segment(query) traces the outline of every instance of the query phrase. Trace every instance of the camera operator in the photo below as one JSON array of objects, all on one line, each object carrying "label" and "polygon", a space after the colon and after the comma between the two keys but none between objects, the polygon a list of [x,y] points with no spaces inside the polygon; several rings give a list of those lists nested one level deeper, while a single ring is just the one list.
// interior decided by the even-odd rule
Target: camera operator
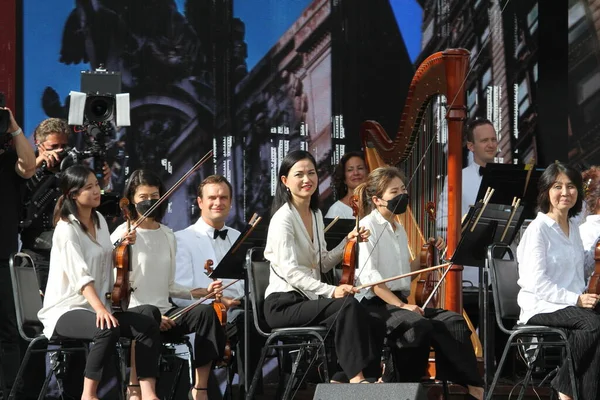
[{"label": "camera operator", "polygon": [[1,358],[6,386],[10,387],[14,381],[20,361],[20,338],[17,328],[12,286],[9,269],[9,259],[12,253],[17,252],[19,248],[18,241],[19,215],[21,205],[20,186],[24,180],[29,178],[35,173],[35,155],[33,149],[15,120],[10,109],[1,107],[0,111],[4,111],[0,117],[9,119],[7,132],[0,133],[4,145],[0,149],[0,186],[2,190],[0,196],[0,331]]}]

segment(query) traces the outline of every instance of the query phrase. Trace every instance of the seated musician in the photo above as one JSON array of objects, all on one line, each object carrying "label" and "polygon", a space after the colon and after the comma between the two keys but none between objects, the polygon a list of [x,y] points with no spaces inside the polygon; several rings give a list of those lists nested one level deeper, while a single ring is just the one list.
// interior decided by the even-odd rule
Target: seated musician
[{"label": "seated musician", "polygon": [[318,179],[316,163],[312,155],[305,151],[292,151],[283,159],[278,174],[279,180],[272,206],[272,218],[269,226],[264,257],[270,261],[271,273],[265,295],[264,309],[266,321],[271,328],[320,325],[327,327],[335,339],[335,348],[339,364],[351,383],[367,382],[377,378],[381,375],[380,359],[383,341],[384,325],[373,317],[351,295],[358,291],[351,285],[334,286],[320,281],[321,273],[329,270],[341,261],[346,241],[360,234],[363,239],[369,238],[369,231],[364,229],[354,230],[334,249],[328,252],[324,236],[322,215],[318,208]]},{"label": "seated musician", "polygon": [[[391,349],[396,377],[385,374],[384,378],[393,381],[419,380],[426,374],[430,345],[436,350],[436,378],[447,380],[467,386],[470,394],[480,400],[483,396],[482,381],[477,369],[477,362],[470,338],[471,332],[463,317],[455,312],[430,308],[424,309],[406,302],[410,292],[410,278],[403,278],[374,286],[356,296],[367,308],[386,322],[388,343]],[[362,218],[359,224],[373,232],[368,241],[359,243],[359,259],[357,277],[361,284],[369,284],[419,269],[419,259],[411,262],[407,236],[403,226],[395,218],[407,210],[408,198],[405,175],[395,167],[382,167],[374,170],[369,174],[366,181],[355,189],[359,202],[359,214]],[[439,250],[444,244],[441,238],[435,243]],[[400,372],[404,366],[406,371]]]},{"label": "seated musician", "polygon": [[584,223],[579,226],[580,232],[583,245],[585,250],[594,250],[594,247],[600,234],[600,167],[594,166],[582,173],[584,185],[585,204],[587,205],[588,214]]},{"label": "seated musician", "polygon": [[[211,175],[202,180],[198,187],[197,203],[200,210],[200,216],[196,222],[188,227],[175,233],[178,248],[177,252],[175,281],[181,285],[193,287],[205,287],[213,281],[207,275],[204,267],[208,259],[213,260],[213,267],[216,268],[242,233],[226,224],[232,208],[233,191],[231,183],[222,175]],[[245,343],[241,339],[243,335],[245,318],[241,301],[244,295],[244,281],[235,282],[230,279],[222,279],[223,285],[231,285],[223,290],[222,302],[227,308],[227,319],[226,332],[236,350],[235,366],[240,379],[240,387],[244,387],[244,380],[247,374],[244,370],[244,361]],[[253,324],[250,324],[249,341],[251,345],[248,351],[249,368],[251,372],[259,359],[264,338],[257,333]],[[181,306],[187,306],[191,301],[180,299],[174,299],[175,303]]]},{"label": "seated musician", "polygon": [[345,219],[354,219],[353,211],[350,205],[355,187],[364,182],[367,172],[363,152],[350,152],[343,155],[335,169],[334,176],[335,193],[338,199],[329,209],[324,218],[333,218],[337,217]]},{"label": "seated musician", "polygon": [[[536,218],[529,224],[521,239],[517,249],[520,291],[518,295],[518,303],[521,309],[519,322],[561,328],[568,332],[580,399],[600,399],[600,382],[598,378],[600,371],[600,315],[595,310],[600,297],[596,294],[586,292],[586,282],[594,270],[593,253],[585,250],[574,218],[581,211],[583,192],[582,175],[572,167],[556,162],[546,168],[539,180],[537,204],[539,211]],[[573,397],[568,366],[562,365],[551,384],[559,392],[560,399],[569,399]]]},{"label": "seated musician", "polygon": [[[169,302],[169,297],[187,299],[200,298],[222,286],[220,281],[211,282],[206,289],[199,288],[195,289],[175,283],[176,242],[175,236],[171,229],[161,223],[166,209],[166,202],[162,202],[136,229],[137,237],[135,246],[131,247],[130,257],[131,269],[129,277],[133,290],[130,297],[130,306],[135,307],[144,304],[154,305],[160,312],[159,319],[163,342],[179,340],[183,334],[196,333],[194,342],[195,364],[195,385],[192,390],[192,398],[196,400],[208,398],[207,388],[209,375],[214,361],[222,357],[225,345],[225,335],[213,307],[206,304],[200,304],[175,320],[169,317],[181,310]],[[133,224],[152,207],[164,193],[165,189],[159,177],[150,170],[135,170],[129,178],[123,196],[129,200],[129,211]],[[140,399],[139,386],[135,371],[140,365],[132,361],[132,371],[128,387],[129,399]],[[115,229],[111,237],[113,244],[129,230],[126,222]],[[138,353],[132,345],[132,357]]]},{"label": "seated musician", "polygon": [[[152,318],[135,312],[113,312],[105,294],[112,289],[112,252],[113,248],[105,218],[95,210],[100,204],[100,187],[93,171],[83,165],[73,165],[63,172],[59,185],[61,193],[56,206],[54,220],[56,226],[52,241],[48,282],[44,298],[43,307],[37,315],[44,326],[44,334],[49,338],[59,339],[68,338],[94,341],[86,362],[82,400],[98,399],[97,389],[104,369],[111,360],[119,336],[135,339],[140,350],[136,354],[141,391],[145,399],[158,399],[155,389],[160,349],[160,338],[158,326]],[[135,234],[127,234],[126,239],[131,243],[135,243]],[[142,306],[150,315],[154,306]]]}]

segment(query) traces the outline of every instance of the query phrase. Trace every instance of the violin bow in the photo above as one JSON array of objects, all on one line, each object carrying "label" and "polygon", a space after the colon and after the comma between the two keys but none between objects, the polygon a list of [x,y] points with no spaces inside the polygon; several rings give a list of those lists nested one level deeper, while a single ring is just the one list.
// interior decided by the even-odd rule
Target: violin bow
[{"label": "violin bow", "polygon": [[446,263],[439,265],[414,271],[407,273],[384,279],[372,283],[364,284],[355,288],[360,290],[366,288],[370,288],[370,287],[396,280],[420,274],[420,273],[425,272],[431,271],[443,268],[447,266],[451,265],[451,263]]},{"label": "violin bow", "polygon": [[209,293],[205,296],[191,304],[187,306],[171,316],[169,318],[174,321],[179,318],[186,313],[197,306],[203,303],[207,300],[213,297],[218,293],[231,286],[242,279],[236,279],[226,285],[222,286],[218,291],[213,291]]},{"label": "violin bow", "polygon": [[134,224],[130,230],[134,230],[142,224],[148,217],[150,215],[176,190],[177,190],[182,183],[190,176],[195,172],[207,161],[211,158],[213,154],[213,150],[210,150],[193,166],[170,188],[159,198],[157,202],[144,213]]},{"label": "violin bow", "polygon": [[327,225],[328,226],[324,228],[323,232],[326,233],[332,228],[335,223],[337,223],[340,218],[341,217],[337,216]]},{"label": "violin bow", "polygon": [[421,308],[423,309],[426,308],[429,303],[434,296],[437,291],[448,273],[450,271],[453,264],[451,263],[447,263],[447,268],[442,275],[434,288],[425,302]]}]

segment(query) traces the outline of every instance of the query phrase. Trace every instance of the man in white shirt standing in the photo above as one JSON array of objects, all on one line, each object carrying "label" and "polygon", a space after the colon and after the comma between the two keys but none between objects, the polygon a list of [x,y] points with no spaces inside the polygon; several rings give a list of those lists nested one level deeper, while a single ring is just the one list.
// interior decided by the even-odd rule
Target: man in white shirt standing
[{"label": "man in white shirt standing", "polygon": [[[232,187],[226,178],[220,175],[210,175],[199,184],[197,201],[201,215],[196,223],[174,234],[177,241],[176,268],[175,281],[181,285],[192,285],[189,287],[207,287],[212,280],[206,275],[204,267],[207,260],[212,260],[214,269],[227,253],[240,235],[239,231],[230,227],[225,224],[230,212],[232,204]],[[240,300],[244,295],[244,285],[242,280],[224,289],[222,301],[228,310],[228,324],[236,324],[240,346],[242,345],[244,318]],[[237,368],[242,384],[244,378],[242,348],[237,355]],[[179,307],[188,305],[192,301],[180,299],[173,299]],[[230,279],[220,279],[225,286],[233,281]],[[251,350],[250,360],[258,360],[253,355]],[[261,346],[252,346],[257,347],[260,355]]]},{"label": "man in white shirt standing", "polygon": [[[498,150],[498,144],[496,132],[491,121],[484,118],[470,120],[466,127],[466,142],[468,150],[472,153],[473,158],[473,162],[462,170],[462,187],[461,216],[467,215],[470,206],[475,204],[477,195],[482,179],[483,170],[488,163],[494,163]],[[447,179],[444,184],[444,188],[441,195],[438,208],[436,225],[438,230],[445,237],[447,222],[448,207],[447,202]],[[463,274],[463,282],[468,282],[477,288],[479,281],[479,270],[475,267],[465,267]]]}]

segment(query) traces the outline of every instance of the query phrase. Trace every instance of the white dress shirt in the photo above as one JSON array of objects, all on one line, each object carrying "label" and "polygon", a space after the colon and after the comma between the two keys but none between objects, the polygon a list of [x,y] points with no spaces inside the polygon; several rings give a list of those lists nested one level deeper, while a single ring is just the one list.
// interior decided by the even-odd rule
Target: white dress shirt
[{"label": "white dress shirt", "polygon": [[96,228],[96,240],[82,229],[79,222],[73,215],[69,215],[69,221],[58,220],[53,236],[50,259],[48,280],[42,308],[38,313],[38,317],[44,326],[44,335],[49,338],[53,335],[56,323],[61,316],[70,310],[83,309],[95,312],[82,293],[82,288],[92,282],[98,296],[109,312],[111,308],[105,294],[112,290],[113,278],[112,270],[113,266],[112,252],[113,248],[106,221],[101,214],[97,213],[101,226]]},{"label": "white dress shirt", "polygon": [[600,215],[596,214],[594,215],[588,215],[583,224],[581,224],[579,228],[582,241],[585,250],[594,251],[597,242],[600,237]]},{"label": "white dress shirt", "polygon": [[[209,225],[200,217],[196,223],[183,230],[175,233],[177,243],[176,266],[175,281],[181,286],[193,288],[207,288],[213,280],[205,274],[204,265],[208,259],[213,260],[213,268],[217,267],[220,262],[240,235],[240,232],[226,225],[220,230],[228,229],[226,239],[213,238],[215,229]],[[224,296],[235,298],[241,298],[244,294],[244,286],[243,281],[239,281],[223,291]],[[178,306],[184,307],[192,303],[192,300],[172,299]],[[228,279],[220,279],[224,286],[234,280]],[[211,303],[212,299],[206,302]]]},{"label": "white dress shirt", "polygon": [[575,306],[580,295],[585,291],[587,279],[593,271],[593,260],[588,252],[584,251],[578,228],[573,220],[569,220],[569,236],[564,233],[557,222],[545,214],[539,212],[537,217],[530,223],[522,237],[517,249],[517,256],[519,276],[518,283],[521,288],[517,298],[521,311],[519,321],[524,324],[533,316],[540,313],[550,313],[571,306]]},{"label": "white dress shirt", "polygon": [[328,252],[324,236],[324,226],[321,212],[318,210],[313,213],[313,239],[312,241],[297,209],[289,204],[284,204],[273,216],[269,225],[264,257],[270,261],[271,269],[269,284],[265,293],[265,297],[272,293],[281,292],[299,291],[311,299],[322,297],[331,298],[336,286],[327,284],[320,281],[320,266],[323,272],[327,272],[341,261],[346,240],[342,240],[337,247]]},{"label": "white dress shirt", "polygon": [[[367,242],[359,242],[357,279],[357,286],[371,283],[402,274],[410,272],[410,256],[407,235],[402,225],[394,221],[395,232],[391,223],[384,218],[376,208],[360,221],[360,226],[370,230],[371,234]],[[385,284],[391,291],[402,291],[407,297],[410,293],[411,277],[390,281]],[[372,288],[358,292],[355,296],[359,301],[363,298],[369,299],[376,296]]]},{"label": "white dress shirt", "polygon": [[[136,228],[136,243],[131,246],[130,261],[132,269],[129,275],[131,287],[134,289],[130,297],[130,307],[135,307],[146,304],[157,306],[163,315],[174,306],[168,300],[169,296],[175,298],[192,299],[190,288],[179,285],[175,282],[176,256],[176,243],[173,231],[161,223],[158,229],[150,229]],[[127,230],[127,223],[122,223],[111,235],[111,241],[114,243],[120,239]]]},{"label": "white dress shirt", "polygon": [[[470,206],[475,205],[477,196],[482,179],[482,177],[479,172],[480,166],[474,162],[462,170],[462,184],[461,207],[461,217],[468,213]],[[446,233],[448,213],[448,183],[446,177],[438,205],[436,216],[436,228],[440,233],[442,237],[446,237]],[[465,266],[462,276],[463,282],[471,282],[476,288],[479,283],[479,267]]]},{"label": "white dress shirt", "polygon": [[325,218],[332,218],[338,217],[341,219],[355,219],[352,208],[344,203],[340,199],[331,206],[325,216]]}]

